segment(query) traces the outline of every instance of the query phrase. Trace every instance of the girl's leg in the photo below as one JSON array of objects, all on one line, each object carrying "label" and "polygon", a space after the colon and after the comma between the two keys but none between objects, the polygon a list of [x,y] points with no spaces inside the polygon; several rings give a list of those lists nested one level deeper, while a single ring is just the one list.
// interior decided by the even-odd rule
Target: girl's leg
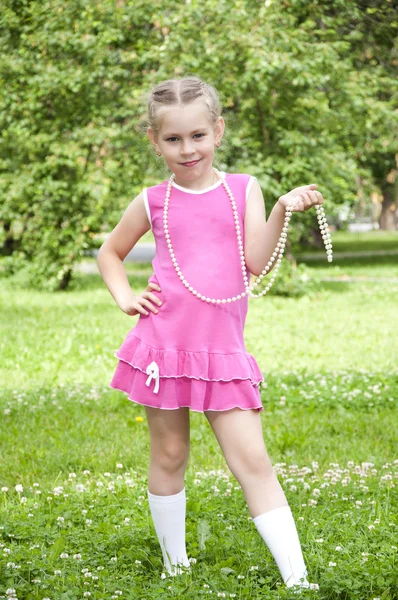
[{"label": "girl's leg", "polygon": [[148,498],[152,517],[163,555],[164,566],[170,573],[180,571],[177,565],[190,566],[186,552],[185,535],[186,498],[184,483],[184,477],[189,455],[190,443],[190,437],[189,408],[184,408],[173,410],[167,410],[145,407],[150,436],[150,461],[148,477]]},{"label": "girl's leg", "polygon": [[242,410],[237,408],[226,411],[207,411],[206,416],[222,449],[229,468],[242,487],[254,524],[269,548],[281,572],[285,584],[290,587],[296,584],[306,587],[310,586],[306,579],[307,573],[295,524],[285,495],[274,471],[264,443],[260,413],[254,410]]}]

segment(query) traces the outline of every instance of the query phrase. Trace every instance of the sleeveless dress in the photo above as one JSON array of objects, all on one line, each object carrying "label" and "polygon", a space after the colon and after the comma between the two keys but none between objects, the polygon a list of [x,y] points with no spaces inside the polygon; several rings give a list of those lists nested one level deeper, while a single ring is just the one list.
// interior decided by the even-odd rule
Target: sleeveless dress
[{"label": "sleeveless dress", "polygon": [[[140,314],[137,324],[132,328],[115,354],[119,361],[109,387],[125,392],[129,399],[139,404],[162,409],[175,409],[187,407],[196,412],[228,410],[234,408],[263,410],[259,387],[264,378],[254,357],[246,351],[243,333],[248,306],[248,296],[234,302],[215,304],[198,299],[183,284],[176,271],[171,259],[164,232],[163,211],[168,180],[143,190],[145,206],[156,244],[156,254],[152,263],[154,272],[147,281],[159,284],[161,291],[152,290],[154,295],[161,299],[163,305],[157,307],[159,313]],[[178,265],[189,285],[206,297],[223,299],[236,296],[245,290],[231,202],[220,179],[206,190],[195,191],[184,188],[173,182],[168,211],[169,233]],[[254,177],[246,174],[223,173],[236,201],[243,244],[244,240],[244,218],[247,196]],[[251,273],[246,269],[248,281]]]}]

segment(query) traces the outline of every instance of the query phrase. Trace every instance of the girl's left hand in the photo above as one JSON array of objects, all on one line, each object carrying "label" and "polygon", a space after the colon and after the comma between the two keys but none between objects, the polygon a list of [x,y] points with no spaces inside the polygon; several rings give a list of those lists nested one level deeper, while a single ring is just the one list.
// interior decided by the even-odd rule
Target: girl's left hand
[{"label": "girl's left hand", "polygon": [[307,210],[316,205],[322,205],[324,201],[322,194],[316,190],[317,184],[312,184],[310,185],[302,186],[295,188],[291,191],[278,199],[278,203],[282,205],[286,209],[288,205],[292,203],[292,201],[296,199],[298,200],[293,209],[293,212],[298,212]]}]

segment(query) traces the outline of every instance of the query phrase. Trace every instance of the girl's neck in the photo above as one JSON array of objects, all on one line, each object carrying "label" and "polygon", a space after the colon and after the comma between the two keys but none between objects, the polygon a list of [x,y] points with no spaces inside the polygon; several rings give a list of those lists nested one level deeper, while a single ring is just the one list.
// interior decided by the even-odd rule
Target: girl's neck
[{"label": "girl's neck", "polygon": [[212,167],[210,173],[206,173],[204,177],[200,179],[189,181],[182,180],[175,177],[174,182],[181,187],[195,191],[198,191],[206,189],[210,187],[216,183],[218,178]]}]

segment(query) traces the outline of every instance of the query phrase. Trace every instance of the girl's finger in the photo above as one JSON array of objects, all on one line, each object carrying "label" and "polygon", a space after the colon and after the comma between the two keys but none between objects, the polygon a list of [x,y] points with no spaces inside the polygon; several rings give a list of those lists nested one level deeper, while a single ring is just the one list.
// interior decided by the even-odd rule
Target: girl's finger
[{"label": "girl's finger", "polygon": [[143,305],[144,305],[149,308],[152,312],[157,313],[158,313],[158,311],[149,301],[144,298],[142,300]]},{"label": "girl's finger", "polygon": [[300,186],[294,190],[297,194],[301,194],[303,191],[304,193],[307,192],[309,190],[315,190],[317,186],[317,184],[311,184],[309,185]]},{"label": "girl's finger", "polygon": [[311,202],[311,206],[318,204],[318,199],[315,191],[311,191],[309,192],[308,193],[308,198],[309,196]]},{"label": "girl's finger", "polygon": [[161,289],[159,285],[153,282],[149,282],[148,287],[151,287],[153,289],[158,289],[156,290],[161,291]]},{"label": "girl's finger", "polygon": [[308,208],[312,206],[312,202],[308,194],[306,192],[305,194],[301,194],[301,195],[303,199],[304,209]]},{"label": "girl's finger", "polygon": [[147,315],[149,314],[137,301],[137,305],[134,308],[141,314]]},{"label": "girl's finger", "polygon": [[162,301],[154,294],[148,291],[146,297],[152,300],[158,305],[162,305]]}]

